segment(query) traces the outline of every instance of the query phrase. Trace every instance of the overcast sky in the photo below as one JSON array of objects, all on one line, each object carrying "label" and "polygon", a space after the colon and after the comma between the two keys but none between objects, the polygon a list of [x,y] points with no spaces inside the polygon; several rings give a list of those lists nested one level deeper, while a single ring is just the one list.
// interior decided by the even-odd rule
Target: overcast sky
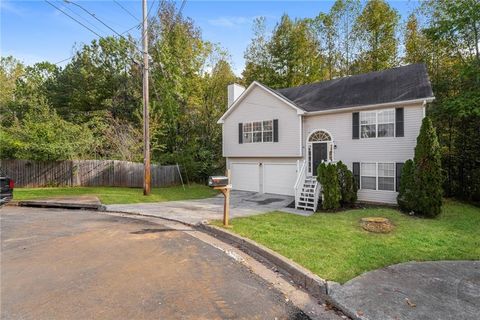
[{"label": "overcast sky", "polygon": [[[56,63],[72,56],[74,46],[89,42],[97,36],[42,0],[0,0],[1,18],[1,56],[12,55],[29,64],[45,60]],[[187,0],[183,13],[194,20],[196,25],[201,28],[204,39],[216,43],[227,49],[231,56],[234,70],[239,76],[244,66],[243,54],[252,36],[252,20],[258,16],[265,16],[270,30],[284,13],[300,18],[317,16],[319,12],[327,12],[334,1],[209,1]],[[141,16],[141,0],[117,0],[127,11],[111,0],[94,1],[90,0],[75,0],[119,33],[126,31],[138,23]],[[102,25],[79,8],[61,1],[50,1],[103,36],[114,35],[112,31]],[[418,1],[389,1],[404,18],[418,6]],[[160,0],[148,0],[148,5],[153,5],[152,13],[156,8]],[[138,37],[138,30],[131,31],[134,36]],[[176,4],[180,6],[181,0]]]}]

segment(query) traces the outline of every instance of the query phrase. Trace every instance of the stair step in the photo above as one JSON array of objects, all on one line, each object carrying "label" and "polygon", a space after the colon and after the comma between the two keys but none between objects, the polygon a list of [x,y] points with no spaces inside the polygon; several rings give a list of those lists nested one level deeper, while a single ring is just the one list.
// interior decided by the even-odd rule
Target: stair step
[{"label": "stair step", "polygon": [[299,202],[297,206],[297,207],[299,206],[307,208],[312,208],[313,210],[314,206],[314,203]]}]

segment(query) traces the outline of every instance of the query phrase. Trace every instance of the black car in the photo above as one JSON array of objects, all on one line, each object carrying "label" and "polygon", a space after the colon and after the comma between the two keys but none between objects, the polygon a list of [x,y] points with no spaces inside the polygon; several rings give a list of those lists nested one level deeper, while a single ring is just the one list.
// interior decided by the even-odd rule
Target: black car
[{"label": "black car", "polygon": [[14,181],[8,177],[0,176],[0,205],[2,205],[10,201],[13,197]]}]

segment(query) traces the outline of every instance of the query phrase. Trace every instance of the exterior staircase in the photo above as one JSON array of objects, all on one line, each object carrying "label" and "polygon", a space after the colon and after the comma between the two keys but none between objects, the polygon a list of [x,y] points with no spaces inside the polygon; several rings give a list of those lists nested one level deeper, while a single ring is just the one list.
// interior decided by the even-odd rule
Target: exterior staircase
[{"label": "exterior staircase", "polygon": [[296,208],[306,210],[312,211],[316,211],[318,202],[319,189],[320,187],[318,182],[315,177],[311,176],[306,176],[296,203]]}]

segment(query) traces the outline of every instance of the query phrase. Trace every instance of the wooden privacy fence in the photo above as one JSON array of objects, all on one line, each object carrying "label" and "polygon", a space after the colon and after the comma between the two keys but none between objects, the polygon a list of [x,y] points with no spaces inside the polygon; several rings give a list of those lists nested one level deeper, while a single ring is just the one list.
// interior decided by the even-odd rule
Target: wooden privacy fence
[{"label": "wooden privacy fence", "polygon": [[[128,187],[143,187],[143,163],[137,163],[125,161],[109,160],[38,161],[24,160],[0,160],[0,173],[8,176],[14,180],[16,186],[21,187],[75,186],[105,186]],[[159,187],[177,185],[181,183],[180,171],[178,165],[169,165],[165,166],[155,165],[151,165],[151,171],[152,187]]]}]

